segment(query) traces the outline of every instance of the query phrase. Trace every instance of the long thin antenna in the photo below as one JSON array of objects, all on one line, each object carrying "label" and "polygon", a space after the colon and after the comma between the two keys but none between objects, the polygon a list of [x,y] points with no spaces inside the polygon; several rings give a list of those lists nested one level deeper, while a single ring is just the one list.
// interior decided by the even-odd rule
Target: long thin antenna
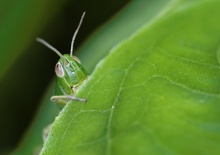
[{"label": "long thin antenna", "polygon": [[75,32],[74,31],[74,36],[73,34],[71,45],[70,54],[71,58],[73,54],[74,43],[76,36],[79,30],[82,23],[83,19],[85,15],[85,12],[83,12],[83,13],[80,20],[79,24]]},{"label": "long thin antenna", "polygon": [[37,41],[41,43],[53,51],[57,54],[62,58],[63,58],[63,55],[55,48],[46,41],[40,38],[36,38],[36,42]]}]

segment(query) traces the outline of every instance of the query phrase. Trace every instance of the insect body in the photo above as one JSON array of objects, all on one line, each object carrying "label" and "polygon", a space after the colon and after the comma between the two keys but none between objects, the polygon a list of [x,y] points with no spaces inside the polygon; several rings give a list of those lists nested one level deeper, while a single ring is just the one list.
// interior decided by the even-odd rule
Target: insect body
[{"label": "insect body", "polygon": [[56,96],[51,96],[51,101],[54,102],[64,105],[70,100],[75,100],[83,102],[86,102],[86,99],[79,98],[75,96],[74,95],[77,89],[88,77],[89,76],[87,72],[81,64],[79,59],[76,57],[72,55],[73,51],[74,41],[75,39],[82,22],[85,14],[85,11],[82,16],[79,24],[73,36],[71,44],[70,54],[65,54],[63,55],[56,49],[47,42],[41,38],[37,38],[37,41],[43,44],[52,50],[60,56],[60,58],[58,62],[55,66],[55,71],[57,78]]}]

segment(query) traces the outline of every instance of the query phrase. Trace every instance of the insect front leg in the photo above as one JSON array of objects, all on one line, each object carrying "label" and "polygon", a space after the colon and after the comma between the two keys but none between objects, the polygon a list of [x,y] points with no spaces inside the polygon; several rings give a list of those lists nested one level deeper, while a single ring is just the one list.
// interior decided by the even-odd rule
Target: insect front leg
[{"label": "insect front leg", "polygon": [[62,105],[66,105],[67,102],[71,100],[73,100],[83,102],[87,102],[87,100],[85,99],[80,98],[76,97],[73,95],[59,95],[57,96],[52,96],[51,99],[52,102],[58,103]]}]

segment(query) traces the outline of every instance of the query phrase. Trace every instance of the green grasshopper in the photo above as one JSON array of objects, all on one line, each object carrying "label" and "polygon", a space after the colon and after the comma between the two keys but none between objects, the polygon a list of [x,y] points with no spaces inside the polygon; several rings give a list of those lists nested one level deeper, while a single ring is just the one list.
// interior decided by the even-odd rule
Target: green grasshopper
[{"label": "green grasshopper", "polygon": [[75,96],[74,95],[77,89],[89,76],[87,72],[81,64],[79,59],[75,56],[73,56],[73,52],[74,42],[77,34],[79,30],[85,15],[85,11],[81,18],[78,26],[72,38],[71,45],[70,54],[65,54],[63,55],[56,49],[47,42],[40,38],[35,39],[56,53],[60,58],[55,66],[55,70],[57,82],[56,87],[56,96],[51,96],[51,101],[62,105],[65,106],[68,101],[73,100],[84,102],[88,101],[85,99],[79,98]]}]

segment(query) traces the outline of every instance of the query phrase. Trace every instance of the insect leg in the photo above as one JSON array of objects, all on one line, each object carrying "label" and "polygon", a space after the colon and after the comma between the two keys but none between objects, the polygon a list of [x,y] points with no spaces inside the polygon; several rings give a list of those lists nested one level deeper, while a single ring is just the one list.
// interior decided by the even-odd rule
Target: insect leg
[{"label": "insect leg", "polygon": [[68,102],[69,100],[73,100],[83,102],[87,102],[87,100],[85,99],[79,98],[74,96],[68,95],[62,95],[58,96],[52,96],[51,99],[52,102],[61,103],[59,104],[65,105],[67,101]]}]

